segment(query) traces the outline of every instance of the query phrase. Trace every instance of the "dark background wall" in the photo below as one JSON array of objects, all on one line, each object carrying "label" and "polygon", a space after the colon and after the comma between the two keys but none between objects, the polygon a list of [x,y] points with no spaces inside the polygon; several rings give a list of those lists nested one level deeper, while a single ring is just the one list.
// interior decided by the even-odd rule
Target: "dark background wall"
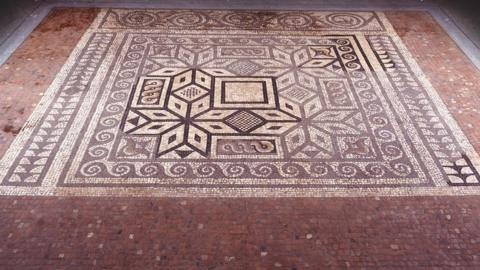
[{"label": "dark background wall", "polygon": [[[101,1],[83,0],[65,0],[61,2],[100,2],[104,3],[113,2],[161,3],[164,6],[178,6],[195,8],[203,6],[207,8],[211,7],[222,8],[267,8],[272,7],[290,9],[302,8],[309,9],[321,9],[322,5],[335,4],[344,4],[346,8],[353,4],[357,6],[360,5],[366,7],[370,4],[380,5],[386,8],[396,6],[399,4],[406,5],[410,4],[417,5],[425,5],[433,3],[441,7],[446,14],[448,14],[458,27],[480,48],[480,0],[342,0],[236,0],[185,0],[181,1],[177,0],[139,0],[135,1],[121,0],[105,0]],[[0,3],[0,44],[2,44],[24,20],[28,18],[39,7],[42,2],[50,2],[43,0],[2,0]]]},{"label": "dark background wall", "polygon": [[29,17],[34,10],[41,4],[41,1],[29,0],[5,0],[0,2],[0,44],[4,42],[7,37],[12,34],[12,33],[25,19]]}]

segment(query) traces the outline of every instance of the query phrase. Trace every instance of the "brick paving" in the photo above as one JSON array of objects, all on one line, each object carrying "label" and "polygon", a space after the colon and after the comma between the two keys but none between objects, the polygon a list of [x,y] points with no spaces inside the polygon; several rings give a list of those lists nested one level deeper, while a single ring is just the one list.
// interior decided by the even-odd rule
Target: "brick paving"
[{"label": "brick paving", "polygon": [[430,268],[478,267],[480,247],[479,224],[480,207],[475,197],[429,197],[425,198],[315,199],[127,199],[120,200],[104,198],[94,200],[81,198],[5,198],[0,200],[2,221],[0,233],[3,239],[0,255],[0,264],[7,269],[18,267],[22,269],[83,269],[95,266],[101,269],[275,269],[316,269],[320,266],[336,268],[369,269]]},{"label": "brick paving", "polygon": [[[480,206],[478,197],[438,197],[279,199],[158,199],[98,198],[4,197],[0,200],[0,269],[321,269],[325,268],[380,269],[453,269],[478,269],[480,265],[480,219]],[[63,9],[54,11],[0,70],[1,89],[1,112],[8,121],[1,123],[4,151],[62,64],[96,13],[94,9]],[[479,103],[479,93],[475,86],[480,84],[480,74],[447,36],[428,15],[418,12],[389,12],[388,17],[475,147],[480,150],[478,131],[479,115],[475,105]],[[28,94],[18,91],[21,85]]]}]

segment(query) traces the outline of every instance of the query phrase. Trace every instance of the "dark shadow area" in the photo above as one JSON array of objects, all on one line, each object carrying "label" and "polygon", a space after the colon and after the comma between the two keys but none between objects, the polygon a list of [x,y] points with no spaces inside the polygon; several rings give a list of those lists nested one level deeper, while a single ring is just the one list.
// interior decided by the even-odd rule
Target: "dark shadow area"
[{"label": "dark shadow area", "polygon": [[456,25],[474,42],[476,46],[480,48],[480,17],[479,13],[480,9],[480,1],[464,0],[455,0],[457,1],[441,0],[438,4],[447,15],[452,18]]},{"label": "dark shadow area", "polygon": [[8,0],[4,1],[1,1],[0,6],[0,44],[2,44],[15,30],[24,20],[28,18],[31,14],[41,3],[41,1],[29,0]]}]

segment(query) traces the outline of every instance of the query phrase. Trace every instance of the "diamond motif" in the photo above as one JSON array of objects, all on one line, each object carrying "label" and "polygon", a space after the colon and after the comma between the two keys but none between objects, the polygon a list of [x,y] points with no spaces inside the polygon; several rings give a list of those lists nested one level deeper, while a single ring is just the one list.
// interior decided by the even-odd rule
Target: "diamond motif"
[{"label": "diamond motif", "polygon": [[248,75],[250,75],[260,70],[261,68],[260,66],[253,62],[249,60],[239,60],[235,62],[234,62],[228,66],[227,67],[227,68],[236,73],[243,76]]},{"label": "diamond motif", "polygon": [[[300,121],[299,108],[278,96],[278,92],[270,77],[221,77],[213,76],[202,70],[192,69],[185,70],[181,69],[173,73],[170,69],[156,75],[147,77],[169,82],[165,92],[167,97],[164,101],[153,104],[139,104],[137,99],[131,99],[125,120],[123,124],[123,130],[126,134],[135,135],[160,137],[156,151],[156,157],[173,158],[205,158],[209,156],[212,146],[212,137],[233,136],[239,135],[248,137],[250,132],[254,132],[273,136],[282,134],[284,130]],[[267,101],[263,103],[246,101],[243,96],[239,97],[233,96],[229,91],[225,92],[226,85],[234,83],[243,84],[260,82],[262,91],[267,88]],[[134,90],[142,89],[145,80],[143,79],[140,86]],[[133,91],[132,95],[139,95]]]},{"label": "diamond motif", "polygon": [[297,102],[301,103],[307,99],[313,96],[314,94],[310,91],[301,87],[297,86],[294,86],[282,92],[283,96]]},{"label": "diamond motif", "polygon": [[191,85],[181,89],[174,92],[174,94],[188,101],[191,101],[196,99],[208,93],[208,91],[199,87],[195,85]]},{"label": "diamond motif", "polygon": [[240,111],[236,113],[235,113],[225,120],[226,123],[230,125],[234,128],[243,132],[247,132],[251,131],[255,128],[262,124],[264,121],[253,113],[246,111]]}]

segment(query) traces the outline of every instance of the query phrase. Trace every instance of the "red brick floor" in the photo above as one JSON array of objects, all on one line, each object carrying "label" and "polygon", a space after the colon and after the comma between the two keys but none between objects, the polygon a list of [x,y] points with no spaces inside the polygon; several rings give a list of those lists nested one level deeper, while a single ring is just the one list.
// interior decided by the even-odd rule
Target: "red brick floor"
[{"label": "red brick floor", "polygon": [[[384,269],[480,268],[480,197],[436,197],[284,199],[232,199],[84,198],[20,197],[1,197],[0,202],[0,269],[323,269],[327,268]],[[3,139],[0,153],[4,151],[65,60],[68,54],[97,12],[93,9],[62,9],[52,13],[0,70],[0,112],[3,116],[0,121]],[[419,12],[388,12],[389,18],[476,148],[480,150],[480,115],[476,109],[480,103],[480,74],[447,36],[426,13]]]},{"label": "red brick floor", "polygon": [[7,269],[54,269],[88,269],[95,265],[100,269],[253,269],[289,269],[360,268],[373,269],[426,268],[479,267],[480,242],[479,229],[480,207],[476,198],[430,197],[431,198],[344,199],[121,199],[45,198],[5,198],[0,200],[2,248],[0,255],[0,265]]}]

